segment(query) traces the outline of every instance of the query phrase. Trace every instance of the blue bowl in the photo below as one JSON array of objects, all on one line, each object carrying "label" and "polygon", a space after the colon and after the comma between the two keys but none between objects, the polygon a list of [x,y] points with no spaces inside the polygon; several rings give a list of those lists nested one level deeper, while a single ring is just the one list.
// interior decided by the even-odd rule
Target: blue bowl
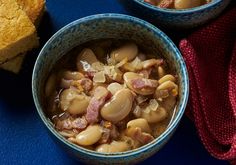
[{"label": "blue bowl", "polygon": [[201,25],[218,16],[226,7],[230,2],[232,0],[214,0],[211,3],[197,7],[188,9],[177,10],[173,9],[167,9],[159,8],[144,2],[144,0],[120,0],[127,8],[131,10],[134,14],[159,26],[170,29],[183,29],[192,28]]},{"label": "blue bowl", "polygon": [[[51,37],[42,49],[38,57],[33,71],[32,84],[32,89],[34,101],[39,115],[49,132],[49,133],[58,144],[74,157],[81,161],[91,164],[118,164],[137,163],[149,157],[157,152],[170,138],[174,132],[180,120],[184,113],[186,105],[188,99],[189,89],[188,75],[184,61],[178,49],[166,35],[154,26],[144,21],[134,17],[118,14],[100,14],[98,15],[89,16],[75,21],[64,27]],[[54,129],[53,125],[45,114],[43,105],[44,97],[43,92],[46,79],[56,62],[70,50],[76,46],[95,39],[105,39],[103,38],[131,39],[149,49],[157,52],[167,60],[169,64],[175,69],[179,77],[180,90],[180,94],[177,106],[176,111],[166,131],[160,136],[150,143],[137,149],[125,152],[114,154],[103,154],[83,148],[69,142]]]}]

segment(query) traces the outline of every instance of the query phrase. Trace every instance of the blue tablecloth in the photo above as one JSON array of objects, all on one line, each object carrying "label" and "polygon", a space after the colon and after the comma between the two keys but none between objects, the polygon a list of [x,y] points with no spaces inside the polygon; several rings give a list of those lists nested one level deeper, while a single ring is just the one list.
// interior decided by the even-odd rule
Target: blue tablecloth
[{"label": "blue tablecloth", "polygon": [[[0,154],[0,165],[25,164],[35,165],[42,164],[52,164],[56,165],[75,164],[81,164],[72,159],[57,146],[48,135],[45,127],[39,117],[34,106],[31,91],[31,77],[33,66],[39,50],[37,50],[30,53],[26,59],[22,71],[18,76],[4,71],[0,71]],[[68,23],[82,17],[93,14],[113,12],[118,13],[124,13],[129,14],[117,0],[47,0],[47,14],[45,14],[39,29],[39,34],[42,44],[54,33],[59,29]],[[142,163],[140,164],[189,164],[193,165],[206,164],[215,164],[213,165],[227,164],[227,162],[217,160],[210,156],[204,148],[200,141],[192,122],[186,117],[184,117],[178,129],[167,145],[155,155]]]}]

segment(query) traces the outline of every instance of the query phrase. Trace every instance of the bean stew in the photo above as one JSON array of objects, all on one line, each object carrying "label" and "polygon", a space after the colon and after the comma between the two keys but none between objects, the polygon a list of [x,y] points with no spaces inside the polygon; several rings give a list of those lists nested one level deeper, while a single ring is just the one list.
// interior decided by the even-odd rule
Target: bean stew
[{"label": "bean stew", "polygon": [[53,123],[56,130],[69,141],[81,147],[103,153],[113,153],[126,151],[138,148],[152,141],[159,136],[165,131],[173,116],[177,102],[178,96],[178,78],[172,70],[167,61],[159,56],[157,52],[146,52],[144,48],[131,41],[110,39],[97,40],[83,44],[73,49],[60,59],[57,63],[49,76],[45,86],[45,107],[47,115]]},{"label": "bean stew", "polygon": [[144,0],[144,2],[148,3],[155,6],[162,8],[177,9],[185,9],[197,7],[203,5],[204,5],[211,2],[213,0]]}]

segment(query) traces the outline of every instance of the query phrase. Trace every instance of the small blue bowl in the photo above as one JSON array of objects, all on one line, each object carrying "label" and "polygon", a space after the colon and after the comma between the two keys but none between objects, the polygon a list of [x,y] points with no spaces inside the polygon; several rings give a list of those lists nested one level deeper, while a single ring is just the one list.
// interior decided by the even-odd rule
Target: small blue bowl
[{"label": "small blue bowl", "polygon": [[134,14],[159,26],[170,29],[183,29],[192,28],[201,25],[218,16],[226,7],[230,2],[232,0],[213,0],[211,3],[197,7],[188,9],[177,10],[173,9],[169,9],[159,8],[144,2],[144,0],[120,0],[127,8],[131,10]]},{"label": "small blue bowl", "polygon": [[[144,21],[134,17],[118,14],[101,14],[97,15],[89,16],[75,21],[64,27],[51,37],[42,49],[38,57],[33,71],[32,84],[32,89],[34,101],[39,115],[49,132],[49,133],[58,144],[74,157],[81,161],[91,164],[130,164],[139,162],[155,154],[170,138],[174,132],[180,120],[184,113],[186,105],[188,99],[189,89],[188,75],[184,61],[178,49],[166,35],[154,26]],[[56,62],[70,50],[76,46],[95,39],[105,39],[103,38],[131,39],[149,49],[159,53],[159,55],[163,56],[173,68],[179,76],[180,94],[176,110],[174,115],[166,131],[160,136],[150,143],[137,149],[125,152],[114,154],[103,154],[83,148],[69,142],[55,130],[52,123],[45,114],[44,110],[44,96],[43,92],[46,79]]]}]

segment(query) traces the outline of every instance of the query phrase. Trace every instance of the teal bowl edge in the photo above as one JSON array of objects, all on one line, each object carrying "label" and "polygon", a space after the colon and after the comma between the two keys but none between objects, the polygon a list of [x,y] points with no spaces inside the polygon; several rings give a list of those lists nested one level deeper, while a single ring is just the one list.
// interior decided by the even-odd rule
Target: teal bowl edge
[{"label": "teal bowl edge", "polygon": [[174,10],[176,9],[169,9],[159,8],[152,5],[144,2],[144,0],[119,0],[128,10],[135,15],[156,25],[160,26],[161,29],[165,29],[178,31],[188,29],[196,28],[208,23],[212,20],[220,15],[224,9],[228,6],[231,1],[232,0],[213,0],[211,3],[192,8],[188,9]]},{"label": "teal bowl edge", "polygon": [[220,2],[224,0],[215,0],[212,2],[207,4],[192,8],[188,9],[181,9],[179,10],[173,9],[159,8],[140,0],[132,0],[135,2],[139,4],[152,10],[158,11],[166,13],[177,14],[184,14],[191,13],[204,10],[209,7],[212,7],[216,5]]},{"label": "teal bowl edge", "polygon": [[[167,143],[166,139],[169,139],[175,130],[178,125],[180,120],[184,114],[188,99],[189,93],[189,81],[187,69],[183,57],[178,49],[168,36],[166,36],[163,32],[153,25],[145,21],[135,17],[123,14],[109,13],[103,14],[98,14],[85,17],[74,21],[65,26],[58,31],[49,39],[41,50],[38,57],[37,57],[33,71],[32,78],[32,92],[35,105],[38,113],[41,119],[50,132],[55,136],[57,140],[64,144],[68,147],[72,148],[76,151],[81,152],[85,154],[99,158],[105,158],[103,159],[112,158],[127,157],[142,153],[162,143]],[[84,22],[93,20],[102,19],[103,18],[123,19],[128,21],[132,21],[141,25],[141,26],[145,26],[150,30],[151,30],[158,36],[164,38],[166,42],[170,44],[171,48],[175,51],[178,62],[180,63],[184,86],[183,101],[178,111],[180,111],[168,128],[163,134],[150,143],[143,146],[137,149],[120,153],[112,154],[104,154],[89,150],[82,148],[70,143],[65,139],[60,136],[50,123],[48,118],[46,118],[41,108],[37,94],[34,91],[34,87],[36,86],[36,82],[37,78],[35,73],[37,69],[40,69],[37,64],[40,63],[41,58],[43,58],[43,52],[45,48],[46,50],[48,45],[55,39],[65,30],[77,24],[81,24]]]}]

